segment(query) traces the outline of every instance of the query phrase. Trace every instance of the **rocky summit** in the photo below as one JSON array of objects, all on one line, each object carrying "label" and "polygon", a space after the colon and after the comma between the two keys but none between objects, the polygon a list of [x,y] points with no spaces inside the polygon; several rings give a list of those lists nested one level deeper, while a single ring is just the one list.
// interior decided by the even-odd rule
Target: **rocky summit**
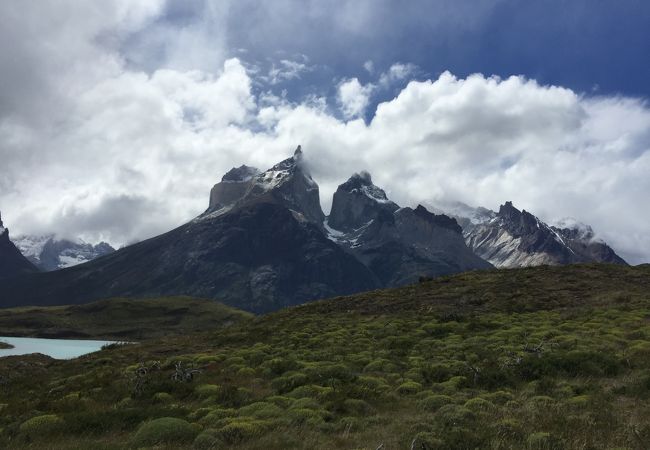
[{"label": "rocky summit", "polygon": [[596,262],[620,264],[627,264],[605,242],[597,237],[591,227],[571,219],[565,219],[554,225],[549,225],[531,213],[517,208],[509,201],[501,205],[498,213],[484,208],[473,208],[461,203],[450,204],[439,208],[456,218],[463,227],[463,232],[468,246],[479,256],[498,267],[510,268],[543,265],[558,265],[588,262]]},{"label": "rocky summit", "polygon": [[433,214],[420,204],[415,210],[408,207],[402,208],[388,199],[384,191],[372,183],[369,173],[354,174],[349,180],[339,186],[333,198],[332,210],[326,222],[326,228],[331,238],[371,269],[382,287],[397,286],[415,282],[421,277],[430,277],[477,269],[489,269],[491,265],[474,254],[465,244],[461,229],[456,220],[447,216]]}]

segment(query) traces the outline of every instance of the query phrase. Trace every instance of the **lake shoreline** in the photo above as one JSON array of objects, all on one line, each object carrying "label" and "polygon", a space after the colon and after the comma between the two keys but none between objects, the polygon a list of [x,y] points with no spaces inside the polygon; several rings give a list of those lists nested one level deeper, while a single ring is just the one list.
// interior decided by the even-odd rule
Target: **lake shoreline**
[{"label": "lake shoreline", "polygon": [[3,341],[0,341],[0,350],[7,350],[15,348],[13,345]]},{"label": "lake shoreline", "polygon": [[51,358],[60,360],[73,359],[91,353],[102,350],[105,346],[120,345],[120,341],[100,340],[94,340],[88,339],[84,340],[74,339],[50,339],[26,337],[12,337],[0,335],[0,341],[11,347],[6,347],[0,350],[0,358],[10,356],[16,356],[40,353]]}]

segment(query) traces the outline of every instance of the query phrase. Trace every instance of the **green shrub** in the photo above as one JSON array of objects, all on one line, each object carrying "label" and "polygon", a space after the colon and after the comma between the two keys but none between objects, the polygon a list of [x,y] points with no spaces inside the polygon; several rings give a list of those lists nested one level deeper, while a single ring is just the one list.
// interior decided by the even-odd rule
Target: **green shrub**
[{"label": "green shrub", "polygon": [[163,392],[159,392],[155,394],[154,394],[153,398],[154,402],[159,403],[167,403],[173,400],[173,398],[169,393]]},{"label": "green shrub", "polygon": [[496,409],[496,406],[491,402],[480,397],[476,397],[469,400],[465,402],[464,406],[468,409],[475,412],[479,412],[492,411]]},{"label": "green shrub", "polygon": [[372,407],[366,402],[362,400],[356,399],[345,399],[343,404],[344,409],[349,413],[357,415],[368,415],[372,411]]},{"label": "green shrub", "polygon": [[218,435],[225,442],[232,444],[238,444],[257,436],[264,434],[271,424],[266,421],[243,419],[234,419],[224,426],[219,430]]},{"label": "green shrub", "polygon": [[239,409],[239,414],[242,416],[250,416],[259,419],[270,419],[281,416],[283,412],[281,408],[271,403],[261,402],[257,402],[252,404],[245,406]]},{"label": "green shrub", "polygon": [[504,404],[514,399],[513,394],[505,391],[497,391],[489,393],[483,394],[482,393],[481,397],[493,403],[500,405]]},{"label": "green shrub", "polygon": [[[218,408],[216,409],[212,409],[199,420],[200,424],[208,427],[216,424],[223,419],[228,418],[235,417],[237,414],[236,410],[231,408],[226,409],[222,408]],[[204,407],[200,409],[205,409]]]},{"label": "green shrub", "polygon": [[523,434],[521,424],[517,421],[513,419],[502,419],[491,426],[494,431],[496,435],[500,440],[509,441],[519,441],[523,438]]},{"label": "green shrub", "polygon": [[317,426],[323,423],[324,421],[323,417],[325,413],[318,410],[309,409],[303,408],[297,409],[290,409],[287,413],[293,425],[300,425]]},{"label": "green shrub", "polygon": [[225,447],[224,446],[220,436],[219,430],[213,429],[206,429],[199,434],[196,438],[193,443],[193,448],[197,450],[218,450]]},{"label": "green shrub", "polygon": [[45,437],[63,429],[64,421],[56,415],[50,414],[47,415],[42,415],[30,418],[21,424],[19,428],[21,434],[33,439]]},{"label": "green shrub", "polygon": [[165,444],[177,444],[190,442],[194,439],[198,432],[197,427],[182,419],[167,417],[147,421],[141,424],[132,439],[132,444],[137,447]]},{"label": "green shrub", "polygon": [[217,396],[222,393],[221,387],[217,385],[209,384],[204,384],[196,387],[194,391],[200,397],[206,397]]},{"label": "green shrub", "polygon": [[550,433],[544,432],[537,432],[529,435],[526,441],[527,447],[531,450],[552,450],[561,448],[558,444],[556,440],[552,437]]},{"label": "green shrub", "polygon": [[390,387],[384,379],[371,376],[359,376],[351,388],[358,397],[365,399],[371,399],[378,398],[390,389]]},{"label": "green shrub", "polygon": [[275,379],[271,382],[271,386],[279,393],[282,394],[288,392],[290,392],[297,387],[302,386],[308,383],[308,378],[305,374],[297,372],[288,372],[282,376]]},{"label": "green shrub", "polygon": [[396,388],[397,392],[402,395],[409,395],[414,394],[418,392],[422,389],[422,385],[414,381],[406,381]]},{"label": "green shrub", "polygon": [[434,412],[443,406],[452,403],[453,401],[452,397],[445,395],[441,395],[433,394],[426,397],[417,402],[420,408],[430,412]]},{"label": "green shrub", "polygon": [[256,373],[254,369],[249,367],[241,367],[237,372],[237,376],[243,378],[250,378],[255,377]]},{"label": "green shrub", "polygon": [[287,397],[295,398],[299,398],[308,397],[315,398],[321,400],[325,400],[331,397],[334,393],[334,389],[330,387],[326,387],[315,385],[305,385],[297,388],[287,394]]},{"label": "green shrub", "polygon": [[472,411],[464,407],[452,404],[448,404],[441,407],[436,414],[436,419],[446,427],[464,426],[473,422],[476,416]]},{"label": "green shrub", "polygon": [[420,448],[428,450],[442,450],[448,448],[443,440],[438,438],[432,433],[423,432],[419,432],[415,437],[412,443],[411,448]]}]

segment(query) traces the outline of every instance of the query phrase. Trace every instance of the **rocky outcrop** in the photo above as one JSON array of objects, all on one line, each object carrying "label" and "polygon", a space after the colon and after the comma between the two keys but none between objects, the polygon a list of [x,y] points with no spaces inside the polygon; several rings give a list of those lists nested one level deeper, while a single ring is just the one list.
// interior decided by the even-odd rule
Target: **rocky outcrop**
[{"label": "rocky outcrop", "polygon": [[326,224],[334,229],[348,232],[357,229],[384,213],[392,213],[400,208],[395,203],[387,199],[385,192],[373,184],[371,176],[367,171],[352,175],[349,180],[339,186],[333,197],[332,208]]},{"label": "rocky outcrop", "polygon": [[252,183],[253,178],[261,172],[256,168],[243,165],[237,168],[234,168],[227,172],[222,178],[221,182],[217,183],[211,190],[208,211],[216,211],[233,205],[245,196]]},{"label": "rocky outcrop", "polygon": [[556,226],[549,225],[525,210],[520,211],[510,202],[506,202],[495,212],[482,208],[473,211],[469,206],[462,209],[466,217],[459,218],[467,244],[476,254],[496,266],[508,268],[534,266],[543,264],[556,265],[586,262],[598,262],[626,264],[605,242],[596,238],[591,227],[572,221]]},{"label": "rocky outcrop", "polygon": [[354,175],[339,187],[334,195],[332,210],[325,223],[330,238],[346,249],[369,268],[384,287],[398,286],[415,282],[421,277],[432,277],[476,269],[490,269],[491,265],[474,254],[467,248],[462,235],[462,230],[454,218],[433,214],[420,204],[415,208],[402,208],[388,199],[384,191],[373,184],[369,174],[362,173]]}]

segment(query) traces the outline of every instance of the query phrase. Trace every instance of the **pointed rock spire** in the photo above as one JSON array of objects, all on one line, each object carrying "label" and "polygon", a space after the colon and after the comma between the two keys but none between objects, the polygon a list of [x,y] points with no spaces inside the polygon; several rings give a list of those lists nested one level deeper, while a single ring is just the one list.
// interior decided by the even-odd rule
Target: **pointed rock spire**
[{"label": "pointed rock spire", "polygon": [[391,214],[399,208],[395,203],[389,200],[382,189],[373,184],[371,175],[365,171],[353,174],[345,183],[340,185],[334,195],[331,212],[328,221],[328,225],[335,229],[346,231],[354,230],[381,216],[386,212]]}]

